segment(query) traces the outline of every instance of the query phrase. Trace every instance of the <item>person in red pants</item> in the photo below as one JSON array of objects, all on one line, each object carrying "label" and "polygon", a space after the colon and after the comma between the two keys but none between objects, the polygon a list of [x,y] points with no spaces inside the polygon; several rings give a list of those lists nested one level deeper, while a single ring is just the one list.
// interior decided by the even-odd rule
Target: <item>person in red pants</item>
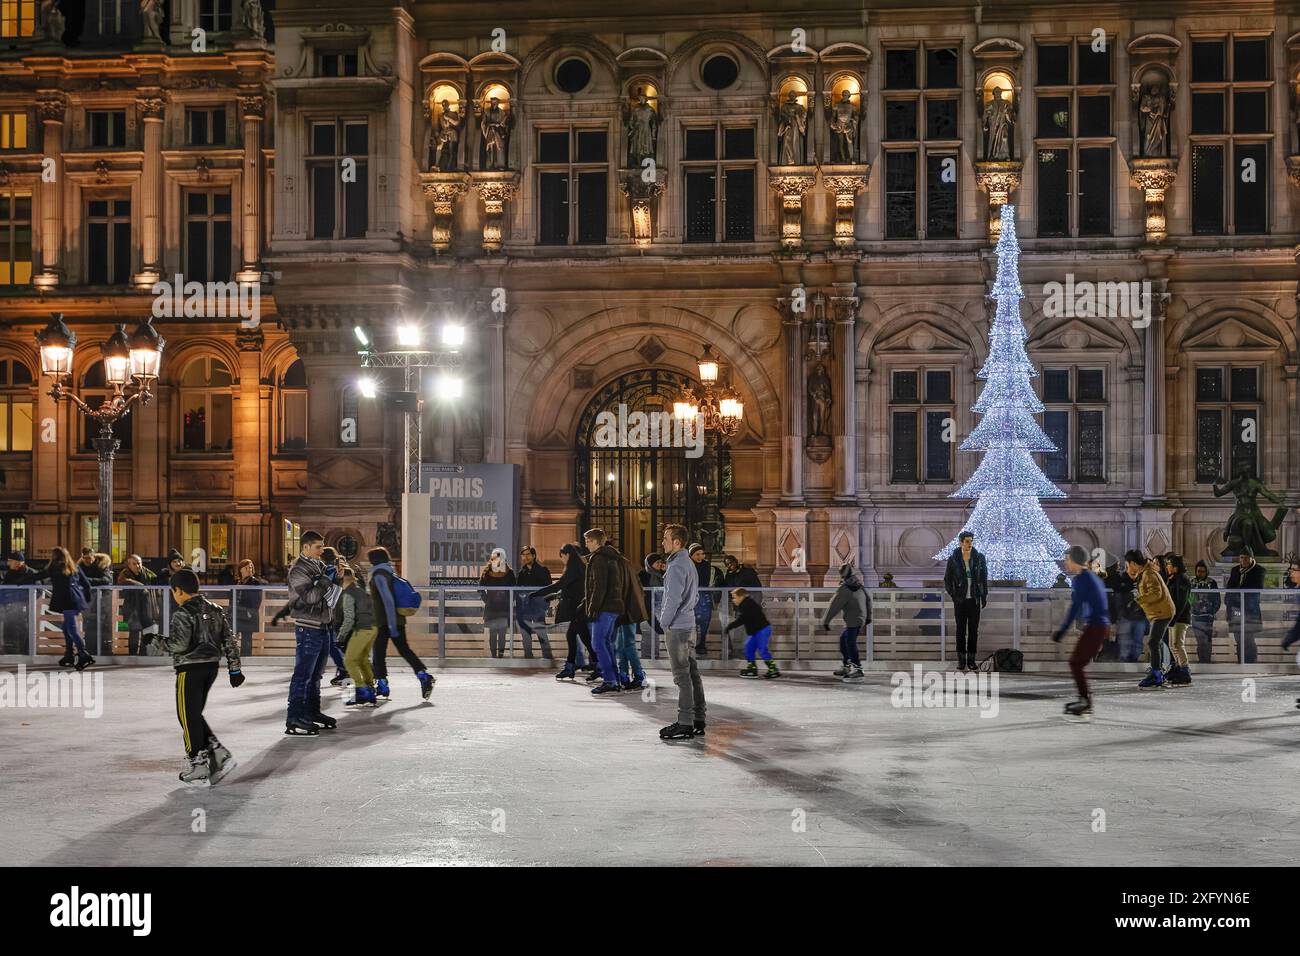
[{"label": "person in red pants", "polygon": [[1087,568],[1089,557],[1087,549],[1077,545],[1070,548],[1064,556],[1065,571],[1071,576],[1071,605],[1065,619],[1053,636],[1053,640],[1059,643],[1072,623],[1077,619],[1083,622],[1083,631],[1068,662],[1080,697],[1065,706],[1065,716],[1070,719],[1089,720],[1094,710],[1085,673],[1086,665],[1099,653],[1107,638],[1110,626],[1105,590],[1099,578]]}]

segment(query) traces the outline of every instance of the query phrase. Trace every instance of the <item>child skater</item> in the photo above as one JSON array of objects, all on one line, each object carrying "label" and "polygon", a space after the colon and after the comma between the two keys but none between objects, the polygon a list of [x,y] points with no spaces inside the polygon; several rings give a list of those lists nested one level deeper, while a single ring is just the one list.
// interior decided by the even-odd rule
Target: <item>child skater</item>
[{"label": "child skater", "polygon": [[748,593],[743,587],[731,590],[731,598],[735,611],[735,618],[726,626],[725,631],[742,626],[748,636],[745,645],[745,653],[748,663],[740,672],[740,677],[753,678],[758,676],[755,660],[756,651],[763,659],[768,667],[764,677],[769,679],[779,677],[780,673],[773,660],[768,647],[771,634],[771,626],[761,607]]},{"label": "child skater", "polygon": [[1064,706],[1066,719],[1089,720],[1092,716],[1092,701],[1085,673],[1086,666],[1103,647],[1109,632],[1108,602],[1100,578],[1087,568],[1089,553],[1084,547],[1076,545],[1069,549],[1064,558],[1065,571],[1071,576],[1071,604],[1065,620],[1053,635],[1053,640],[1059,643],[1072,623],[1080,618],[1084,626],[1082,632],[1068,663],[1080,696],[1077,700]]},{"label": "child skater", "polygon": [[179,779],[188,786],[214,785],[236,767],[236,760],[215,736],[202,715],[208,695],[217,675],[220,658],[225,655],[231,686],[238,688],[243,682],[238,641],[232,631],[226,611],[201,596],[197,575],[191,569],[181,569],[170,577],[171,593],[177,607],[171,618],[170,634],[162,640],[172,656],[176,673],[176,707],[191,768],[179,774]]}]

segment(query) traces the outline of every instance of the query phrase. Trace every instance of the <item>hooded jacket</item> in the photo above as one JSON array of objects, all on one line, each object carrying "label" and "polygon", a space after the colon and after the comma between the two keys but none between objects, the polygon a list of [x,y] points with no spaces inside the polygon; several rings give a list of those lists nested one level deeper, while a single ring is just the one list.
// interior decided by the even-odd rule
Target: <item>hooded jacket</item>
[{"label": "hooded jacket", "polygon": [[1157,561],[1151,561],[1146,564],[1138,577],[1136,599],[1149,621],[1173,619],[1175,606]]},{"label": "hooded jacket", "polygon": [[561,549],[561,553],[567,559],[565,569],[558,581],[528,594],[527,599],[548,597],[555,594],[560,595],[555,618],[556,624],[585,620],[585,615],[583,607],[585,572],[584,550],[576,544],[566,544]]},{"label": "hooded jacket", "polygon": [[659,624],[666,631],[672,629],[693,629],[695,625],[694,609],[699,597],[699,575],[694,564],[684,548],[670,555],[667,560],[667,567],[664,577],[664,589],[660,610]]},{"label": "hooded jacket", "polygon": [[380,627],[385,627],[389,635],[405,634],[405,616],[398,614],[396,607],[393,586],[394,568],[390,562],[382,562],[372,566],[369,586],[375,616]]},{"label": "hooded jacket", "polygon": [[630,573],[630,567],[621,554],[609,544],[604,544],[591,554],[587,562],[584,595],[584,610],[589,620],[594,620],[600,613],[613,613],[621,616],[626,610],[627,577]]},{"label": "hooded jacket", "polygon": [[197,594],[178,607],[171,617],[170,634],[163,638],[166,649],[172,654],[174,666],[178,670],[191,665],[216,662],[224,656],[230,671],[241,670],[238,642],[233,634],[226,611]]},{"label": "hooded jacket", "polygon": [[845,627],[863,627],[872,621],[870,598],[860,579],[854,574],[850,574],[838,588],[823,619],[823,626],[828,627],[835,616],[842,612]]},{"label": "hooded jacket", "polygon": [[1218,592],[1219,585],[1215,579],[1208,576],[1204,578],[1194,577],[1190,581],[1193,589],[1191,613],[1193,619],[1204,621],[1213,619],[1221,605],[1221,598]]}]

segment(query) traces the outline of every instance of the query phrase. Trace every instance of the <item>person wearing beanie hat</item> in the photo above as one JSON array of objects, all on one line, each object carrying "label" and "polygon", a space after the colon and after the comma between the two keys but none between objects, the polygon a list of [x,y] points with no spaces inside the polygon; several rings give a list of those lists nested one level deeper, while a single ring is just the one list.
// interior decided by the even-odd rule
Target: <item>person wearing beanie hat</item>
[{"label": "person wearing beanie hat", "polygon": [[163,571],[159,573],[157,581],[158,585],[168,585],[172,576],[185,567],[184,559],[180,552],[176,549],[172,549],[168,552],[167,559],[167,566]]},{"label": "person wearing beanie hat", "polygon": [[1259,591],[1264,587],[1264,568],[1255,561],[1253,550],[1245,545],[1237,555],[1238,565],[1231,570],[1226,586],[1227,590],[1237,592],[1226,594],[1225,601],[1230,634],[1237,645],[1237,661],[1244,663],[1255,663],[1257,659],[1256,635],[1262,626],[1262,620]]},{"label": "person wearing beanie hat", "polygon": [[[0,595],[0,631],[6,645],[26,647],[28,638],[28,618],[27,603],[32,592],[5,589]],[[18,549],[7,554],[7,565],[0,582],[11,587],[19,587],[32,584],[36,574],[26,563],[24,553]]]},{"label": "person wearing beanie hat", "polygon": [[846,682],[858,683],[866,680],[861,665],[857,644],[860,632],[872,619],[870,598],[864,586],[851,565],[845,564],[839,568],[840,584],[823,618],[822,624],[823,630],[829,630],[831,619],[842,613],[844,626],[840,638],[841,655],[843,662],[842,668],[835,671],[834,675]]},{"label": "person wearing beanie hat", "polygon": [[697,641],[696,654],[701,657],[707,653],[706,641],[713,615],[715,600],[720,597],[720,593],[715,595],[709,588],[719,588],[722,583],[721,573],[709,562],[709,555],[703,545],[697,542],[688,546],[687,553],[697,572],[699,589],[694,614]]},{"label": "person wearing beanie hat", "polygon": [[1059,643],[1070,626],[1076,619],[1083,619],[1083,631],[1068,662],[1080,697],[1065,707],[1066,719],[1089,720],[1092,715],[1092,702],[1085,673],[1086,666],[1102,649],[1109,633],[1108,603],[1104,589],[1098,576],[1088,569],[1089,552],[1081,546],[1074,545],[1065,553],[1064,560],[1066,573],[1071,576],[1071,604],[1065,620],[1053,635],[1053,640]]}]

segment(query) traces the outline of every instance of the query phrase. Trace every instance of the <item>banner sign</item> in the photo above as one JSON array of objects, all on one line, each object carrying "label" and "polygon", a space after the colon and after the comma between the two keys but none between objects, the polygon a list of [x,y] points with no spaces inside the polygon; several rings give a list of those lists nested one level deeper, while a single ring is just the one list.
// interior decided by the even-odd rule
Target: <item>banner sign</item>
[{"label": "banner sign", "polygon": [[428,500],[429,584],[477,584],[482,568],[489,560],[494,549],[502,548],[511,567],[517,564],[519,467],[508,464],[444,465],[424,463],[421,467],[421,494]]}]

